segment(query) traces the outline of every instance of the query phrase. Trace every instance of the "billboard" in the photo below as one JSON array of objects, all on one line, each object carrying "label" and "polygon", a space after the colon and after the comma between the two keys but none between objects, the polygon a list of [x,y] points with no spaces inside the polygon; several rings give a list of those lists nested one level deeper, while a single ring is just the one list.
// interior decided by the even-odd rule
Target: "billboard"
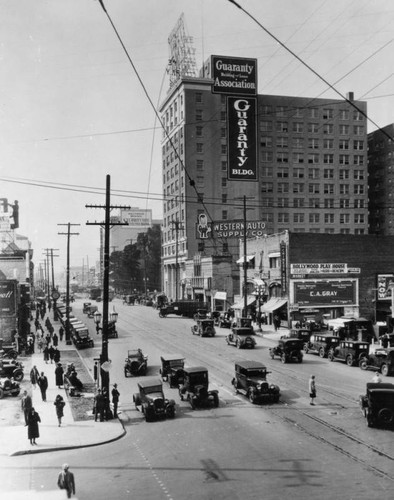
[{"label": "billboard", "polygon": [[394,286],[394,274],[379,274],[377,277],[377,296],[378,300],[392,300],[392,286]]},{"label": "billboard", "polygon": [[227,94],[252,96],[257,95],[257,59],[222,56],[211,55],[211,60],[212,76],[213,80],[212,93],[223,93]]},{"label": "billboard", "polygon": [[257,109],[256,99],[252,98],[227,97],[228,162],[228,180],[257,181],[257,142],[256,107]]},{"label": "billboard", "polygon": [[0,283],[0,317],[11,316],[15,316],[17,309],[17,280],[2,280]]},{"label": "billboard", "polygon": [[152,226],[152,210],[148,209],[143,209],[133,208],[131,209],[121,210],[121,222],[127,222],[129,227],[134,227],[139,228],[144,227],[144,228]]},{"label": "billboard", "polygon": [[311,307],[349,306],[357,306],[357,284],[356,280],[306,280],[304,281],[294,281],[294,304],[300,307],[310,306]]},{"label": "billboard", "polygon": [[[230,220],[208,222],[208,216],[204,213],[199,215],[198,221],[196,224],[196,239],[221,238],[240,238],[244,236],[244,223],[242,220],[238,220],[228,221]],[[261,221],[247,221],[246,226],[246,238],[261,237],[266,233],[265,227],[265,223]]]}]

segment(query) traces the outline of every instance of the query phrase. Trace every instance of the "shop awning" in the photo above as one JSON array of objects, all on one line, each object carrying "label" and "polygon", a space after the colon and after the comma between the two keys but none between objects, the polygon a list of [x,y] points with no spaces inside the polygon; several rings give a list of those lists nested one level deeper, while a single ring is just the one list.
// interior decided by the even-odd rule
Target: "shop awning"
[{"label": "shop awning", "polygon": [[273,298],[272,297],[269,301],[264,304],[261,308],[261,312],[264,312],[271,313],[280,308],[287,303],[287,299]]},{"label": "shop awning", "polygon": [[227,292],[223,292],[220,291],[216,292],[213,298],[215,299],[213,300],[219,300],[226,301],[227,299]]},{"label": "shop awning", "polygon": [[[255,258],[255,255],[247,255],[246,257],[246,261],[249,262],[254,258]],[[244,263],[244,256],[243,256],[235,262],[238,264]]]},{"label": "shop awning", "polygon": [[[244,299],[243,299],[231,306],[232,309],[243,309],[244,307]],[[257,297],[249,295],[247,298],[247,306],[249,306],[255,302]]]}]

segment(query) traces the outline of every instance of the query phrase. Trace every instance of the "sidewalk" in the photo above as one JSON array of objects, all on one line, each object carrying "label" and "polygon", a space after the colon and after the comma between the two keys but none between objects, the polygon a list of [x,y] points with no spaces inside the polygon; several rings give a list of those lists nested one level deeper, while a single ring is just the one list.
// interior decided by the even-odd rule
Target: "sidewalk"
[{"label": "sidewalk", "polygon": [[[41,420],[39,427],[40,436],[36,445],[30,445],[23,417],[20,425],[13,425],[14,423],[0,427],[0,454],[12,456],[25,454],[38,453],[99,445],[120,439],[126,433],[120,420],[116,419],[106,422],[97,422],[93,420],[75,421],[73,417],[69,399],[64,388],[58,389],[55,385],[55,364],[45,363],[41,353],[37,352],[24,360],[25,378],[21,385],[22,391],[26,388],[32,397],[35,410],[39,413]],[[47,401],[43,403],[39,387],[35,389],[31,386],[29,379],[30,369],[35,364],[39,372],[43,371],[48,378],[49,386],[47,392]],[[59,428],[54,401],[58,393],[62,395],[66,404],[61,426]],[[74,345],[67,345],[64,341],[59,343],[58,347],[61,353],[70,350],[76,351]],[[93,394],[86,394],[91,399],[93,407]],[[20,405],[21,395],[15,401]]]}]

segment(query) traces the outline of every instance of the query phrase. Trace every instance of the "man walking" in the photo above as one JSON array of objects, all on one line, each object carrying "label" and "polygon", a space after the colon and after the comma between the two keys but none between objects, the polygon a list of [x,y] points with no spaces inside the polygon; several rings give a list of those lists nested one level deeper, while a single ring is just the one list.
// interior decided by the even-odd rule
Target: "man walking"
[{"label": "man walking", "polygon": [[42,398],[42,401],[46,402],[46,392],[48,388],[48,380],[43,371],[38,378],[37,383],[40,389]]},{"label": "man walking", "polygon": [[112,400],[113,406],[114,418],[117,418],[117,413],[119,398],[120,394],[118,390],[117,389],[117,385],[116,382],[113,386],[112,393]]},{"label": "man walking", "polygon": [[28,418],[30,411],[32,407],[32,399],[30,395],[28,394],[26,390],[25,389],[21,400],[21,407],[24,413],[25,425],[26,427],[28,424]]},{"label": "man walking", "polygon": [[63,470],[59,473],[58,478],[57,484],[60,489],[65,489],[67,492],[67,497],[70,498],[73,493],[75,496],[75,485],[74,474],[69,471],[69,465],[65,463],[62,467]]}]

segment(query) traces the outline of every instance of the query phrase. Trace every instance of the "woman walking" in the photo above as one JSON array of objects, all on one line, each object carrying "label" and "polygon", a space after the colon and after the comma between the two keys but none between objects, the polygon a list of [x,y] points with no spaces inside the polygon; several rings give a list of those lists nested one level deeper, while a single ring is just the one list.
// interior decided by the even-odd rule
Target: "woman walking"
[{"label": "woman walking", "polygon": [[56,386],[60,389],[64,382],[63,378],[64,372],[63,368],[61,364],[62,363],[58,363],[56,368],[55,371],[55,380]]},{"label": "woman walking", "polygon": [[35,411],[34,407],[32,407],[29,413],[28,418],[28,437],[30,441],[30,444],[35,445],[36,443],[37,445],[36,440],[39,436],[39,429],[38,422],[42,422],[41,421],[39,414]]},{"label": "woman walking", "polygon": [[58,420],[58,425],[60,428],[63,415],[64,417],[63,409],[65,405],[65,403],[62,396],[58,394],[56,397],[54,404],[56,408],[56,412]]},{"label": "woman walking", "polygon": [[314,400],[316,397],[316,389],[315,376],[313,375],[312,374],[309,380],[309,394],[311,399],[310,401],[310,405],[314,405]]}]

